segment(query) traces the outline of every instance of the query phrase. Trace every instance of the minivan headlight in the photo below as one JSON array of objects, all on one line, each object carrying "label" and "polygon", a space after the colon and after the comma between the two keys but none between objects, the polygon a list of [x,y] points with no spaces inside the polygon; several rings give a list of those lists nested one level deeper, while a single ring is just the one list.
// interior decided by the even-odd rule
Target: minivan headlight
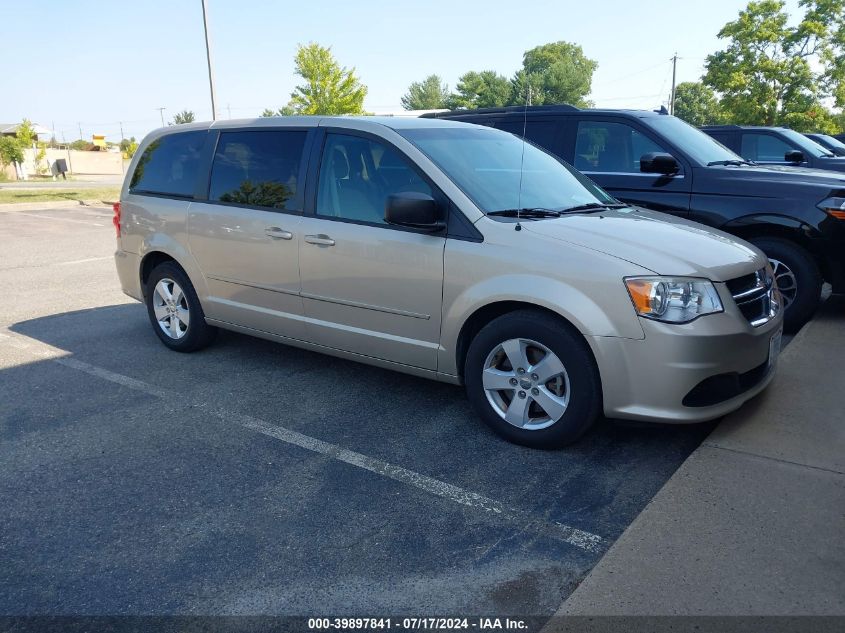
[{"label": "minivan headlight", "polygon": [[818,207],[836,219],[845,220],[845,198],[833,196],[826,199],[819,203]]},{"label": "minivan headlight", "polygon": [[687,323],[703,315],[722,312],[723,306],[715,287],[711,281],[704,279],[677,277],[629,277],[624,280],[635,309],[640,316],[669,323]]}]

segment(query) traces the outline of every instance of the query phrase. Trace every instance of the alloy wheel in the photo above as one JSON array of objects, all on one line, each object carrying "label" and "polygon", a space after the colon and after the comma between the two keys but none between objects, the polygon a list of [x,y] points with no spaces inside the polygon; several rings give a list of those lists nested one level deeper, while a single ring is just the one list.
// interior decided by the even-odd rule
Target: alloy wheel
[{"label": "alloy wheel", "polygon": [[169,338],[178,340],[184,337],[187,333],[190,322],[190,313],[186,295],[178,283],[169,278],[162,278],[155,286],[152,300],[154,313],[160,328]]},{"label": "alloy wheel", "polygon": [[798,283],[795,275],[789,267],[781,261],[769,258],[773,268],[773,276],[776,284],[783,298],[784,304],[784,309],[788,308],[791,303],[795,300],[798,290]]},{"label": "alloy wheel", "polygon": [[563,416],[569,404],[570,394],[570,382],[566,369],[557,355],[544,345],[530,339],[518,338],[505,341],[498,345],[488,354],[483,367],[482,382],[488,402],[500,417],[513,426],[528,430],[538,430],[551,426]]}]

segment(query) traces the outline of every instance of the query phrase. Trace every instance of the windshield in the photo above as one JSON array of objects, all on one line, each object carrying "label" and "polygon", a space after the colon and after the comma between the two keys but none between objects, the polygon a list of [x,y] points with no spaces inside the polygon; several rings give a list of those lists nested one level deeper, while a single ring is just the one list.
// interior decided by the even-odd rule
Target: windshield
[{"label": "windshield", "polygon": [[451,128],[427,128],[400,130],[401,134],[423,152],[485,213],[521,208],[559,210],[590,203],[612,204],[618,202],[587,178],[549,153],[509,133],[484,127],[457,127]]},{"label": "windshield", "polygon": [[830,156],[832,155],[830,151],[802,134],[790,129],[783,128],[778,130],[781,134],[788,139],[804,153],[815,157]]},{"label": "windshield", "polygon": [[829,135],[823,134],[815,135],[820,139],[829,147],[838,149],[845,150],[845,144],[836,138]]},{"label": "windshield", "polygon": [[744,159],[702,131],[673,116],[663,115],[641,119],[642,122],[650,126],[672,142],[686,153],[690,158],[703,165],[725,161],[744,161]]}]

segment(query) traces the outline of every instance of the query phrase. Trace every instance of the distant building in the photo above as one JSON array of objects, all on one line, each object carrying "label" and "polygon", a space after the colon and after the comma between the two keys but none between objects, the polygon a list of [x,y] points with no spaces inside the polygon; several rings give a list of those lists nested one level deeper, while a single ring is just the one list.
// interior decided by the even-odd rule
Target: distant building
[{"label": "distant building", "polygon": [[[9,124],[5,123],[0,123],[0,136],[15,136],[19,127],[21,126],[21,122]],[[32,127],[35,133],[39,135],[47,135],[51,134],[51,130],[43,126],[33,123],[32,122]]]}]

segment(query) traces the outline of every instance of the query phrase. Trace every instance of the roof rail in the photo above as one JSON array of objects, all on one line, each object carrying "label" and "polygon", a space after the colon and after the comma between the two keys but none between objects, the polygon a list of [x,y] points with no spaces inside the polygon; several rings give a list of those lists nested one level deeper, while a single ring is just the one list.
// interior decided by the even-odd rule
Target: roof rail
[{"label": "roof rail", "polygon": [[456,114],[498,114],[530,112],[566,112],[579,111],[581,108],[568,104],[551,104],[553,105],[526,106],[517,105],[513,106],[495,107],[472,109],[459,109],[447,111],[428,113],[421,115],[421,118],[431,118],[446,117]]}]

